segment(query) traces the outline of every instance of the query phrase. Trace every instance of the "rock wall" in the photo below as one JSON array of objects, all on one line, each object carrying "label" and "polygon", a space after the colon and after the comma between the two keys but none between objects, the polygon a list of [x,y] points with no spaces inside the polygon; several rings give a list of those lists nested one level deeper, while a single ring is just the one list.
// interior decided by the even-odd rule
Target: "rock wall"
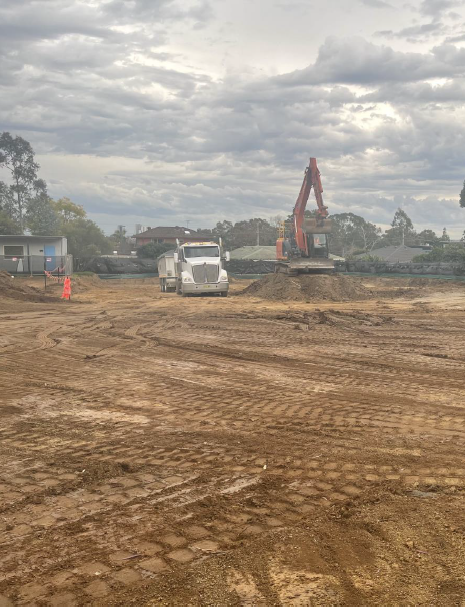
[{"label": "rock wall", "polygon": [[226,270],[229,272],[236,274],[248,274],[252,275],[274,273],[275,263],[274,261],[262,261],[240,260],[231,260],[225,264]]},{"label": "rock wall", "polygon": [[[371,262],[360,260],[354,261],[335,261],[335,268],[337,272],[384,274],[442,275],[449,276],[465,276],[465,264],[460,264],[435,262],[409,263]],[[91,258],[74,258],[74,271],[78,272],[89,271],[99,274],[134,274],[157,273],[157,261],[153,259],[98,257]],[[271,261],[232,260],[226,264],[226,269],[233,274],[248,274],[253,275],[274,273],[275,262]]]},{"label": "rock wall", "polygon": [[132,258],[114,257],[94,257],[90,258],[74,258],[74,272],[82,272],[86,271],[98,274],[134,274],[157,273],[157,261],[154,259],[141,259],[136,257]]},{"label": "rock wall", "polygon": [[425,262],[419,263],[399,263],[377,262],[372,262],[360,260],[352,261],[336,262],[336,271],[343,272],[349,272],[383,274],[389,273],[396,274],[436,275],[461,276],[465,276],[465,265],[458,263]]}]

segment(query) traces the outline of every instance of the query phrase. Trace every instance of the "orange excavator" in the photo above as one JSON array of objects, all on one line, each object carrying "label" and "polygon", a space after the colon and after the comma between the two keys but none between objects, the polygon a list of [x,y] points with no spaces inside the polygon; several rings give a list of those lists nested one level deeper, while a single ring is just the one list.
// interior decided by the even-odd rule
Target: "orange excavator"
[{"label": "orange excavator", "polygon": [[[292,223],[288,224],[282,222],[279,231],[279,235],[276,245],[277,260],[276,271],[294,275],[301,273],[326,273],[334,270],[334,262],[329,258],[328,237],[332,227],[331,221],[328,217],[328,210],[323,201],[321,179],[316,158],[310,158],[310,163],[306,169],[302,186],[294,208]],[[317,209],[313,218],[305,218],[305,211],[312,188],[313,188],[317,204]]]}]

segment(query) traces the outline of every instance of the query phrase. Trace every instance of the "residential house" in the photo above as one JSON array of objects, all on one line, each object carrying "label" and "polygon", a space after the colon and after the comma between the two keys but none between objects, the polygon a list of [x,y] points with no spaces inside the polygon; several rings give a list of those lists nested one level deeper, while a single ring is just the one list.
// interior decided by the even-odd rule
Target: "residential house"
[{"label": "residential house", "polygon": [[213,236],[203,234],[191,229],[178,226],[173,227],[163,227],[149,228],[145,231],[137,234],[132,237],[136,243],[137,248],[150,243],[165,244],[171,244],[175,245],[177,240],[181,242],[199,242],[211,240]]}]

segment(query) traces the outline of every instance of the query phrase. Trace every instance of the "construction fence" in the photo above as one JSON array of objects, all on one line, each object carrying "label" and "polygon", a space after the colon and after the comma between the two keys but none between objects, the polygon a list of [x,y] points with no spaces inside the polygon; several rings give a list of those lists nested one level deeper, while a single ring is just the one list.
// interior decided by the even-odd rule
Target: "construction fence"
[{"label": "construction fence", "polygon": [[52,256],[34,255],[17,256],[19,257],[0,255],[0,271],[6,271],[13,275],[42,275],[46,272],[55,276],[70,276],[73,272],[73,255]]}]

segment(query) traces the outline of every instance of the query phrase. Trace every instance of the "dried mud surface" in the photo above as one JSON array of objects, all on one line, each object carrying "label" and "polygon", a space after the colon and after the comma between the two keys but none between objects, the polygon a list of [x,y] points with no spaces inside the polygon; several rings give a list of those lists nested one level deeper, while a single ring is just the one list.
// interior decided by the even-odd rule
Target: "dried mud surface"
[{"label": "dried mud surface", "polygon": [[[464,285],[412,284],[360,278],[359,286],[378,295],[361,301],[269,301],[250,297],[184,299],[159,292],[156,280],[98,282],[82,278],[71,302],[29,302],[0,297],[0,606],[27,605],[463,605],[465,594],[465,374],[465,292]],[[245,283],[236,280],[233,288],[238,294]]]}]

